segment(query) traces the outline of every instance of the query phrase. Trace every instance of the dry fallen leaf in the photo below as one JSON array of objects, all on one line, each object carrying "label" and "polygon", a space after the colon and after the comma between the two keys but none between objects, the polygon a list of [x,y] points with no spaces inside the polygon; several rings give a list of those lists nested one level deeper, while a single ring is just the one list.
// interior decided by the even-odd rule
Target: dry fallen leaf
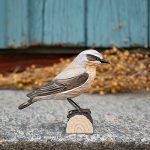
[{"label": "dry fallen leaf", "polygon": [[[103,54],[104,56],[111,64],[100,65],[97,69],[97,75],[92,87],[89,91],[89,93],[98,93],[102,95],[106,94],[107,93],[114,93],[132,91],[150,91],[150,58],[148,54],[144,54],[139,52],[131,52],[126,50],[124,51],[119,50],[116,48],[112,48],[114,49],[104,51]],[[60,59],[60,63],[55,64],[52,66],[40,68],[36,68],[34,64],[30,67],[26,68],[26,70],[20,73],[11,73],[7,76],[0,74],[0,87],[3,88],[9,88],[24,89],[31,90],[32,88],[36,88],[44,84],[49,80],[50,80],[54,77],[66,67],[72,60],[72,58],[68,59],[62,59],[64,58]]]}]

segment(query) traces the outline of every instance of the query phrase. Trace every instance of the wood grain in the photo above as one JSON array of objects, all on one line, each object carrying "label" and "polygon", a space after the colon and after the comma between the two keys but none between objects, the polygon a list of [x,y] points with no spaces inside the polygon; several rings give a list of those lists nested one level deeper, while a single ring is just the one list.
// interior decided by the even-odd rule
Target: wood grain
[{"label": "wood grain", "polygon": [[0,0],[0,48],[6,48],[10,46],[17,47],[29,45],[34,45],[39,44],[54,46],[76,46],[105,47],[110,47],[115,46],[122,47],[143,46],[147,46],[150,42],[148,42],[149,38],[150,15],[149,11],[149,7],[150,3],[149,0]]},{"label": "wood grain", "polygon": [[88,118],[86,116],[82,115],[76,115],[72,117],[71,117],[68,122],[67,125],[66,129],[66,133],[71,134],[78,134],[76,133],[81,134],[92,134],[93,132],[93,128],[92,124]]},{"label": "wood grain", "polygon": [[9,45],[16,47],[16,46],[25,45],[29,44],[28,31],[28,1],[26,0],[16,0],[10,1],[12,0],[7,0],[6,5],[7,3],[7,10],[5,12],[7,15],[8,16],[4,19],[7,19],[7,23],[5,24],[7,27],[6,37],[7,41],[7,46],[11,46]]},{"label": "wood grain", "polygon": [[29,31],[29,42],[33,44],[40,43],[44,42],[43,41],[43,27],[44,29],[43,22],[43,14],[44,4],[43,2],[45,1],[41,0],[29,0],[28,3],[29,15],[28,15],[29,17],[27,21],[28,21]]},{"label": "wood grain", "polygon": [[148,42],[146,46],[149,47],[150,43],[150,1],[148,0],[147,4],[148,2],[147,6],[148,4]]},{"label": "wood grain", "polygon": [[88,46],[90,46],[109,47],[114,45],[120,47],[120,46],[127,47],[136,45],[140,45],[141,46],[147,44],[148,38],[147,34],[148,28],[148,24],[147,20],[148,20],[147,0],[115,0],[93,0],[95,1],[88,0],[87,3],[87,42]]},{"label": "wood grain", "polygon": [[5,13],[6,7],[6,1],[2,0],[0,0],[0,47],[5,47],[6,45],[6,22],[7,24],[6,19],[6,11]]},{"label": "wood grain", "polygon": [[60,44],[67,45],[76,45],[80,46],[85,44],[84,29],[84,1],[82,0],[56,0],[47,0],[45,1],[44,16],[44,42],[53,45],[62,45]]}]

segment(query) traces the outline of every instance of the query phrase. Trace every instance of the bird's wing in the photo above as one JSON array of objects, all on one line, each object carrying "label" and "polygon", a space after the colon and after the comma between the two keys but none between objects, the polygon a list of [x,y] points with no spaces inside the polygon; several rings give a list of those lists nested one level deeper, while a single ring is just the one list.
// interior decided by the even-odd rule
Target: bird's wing
[{"label": "bird's wing", "polygon": [[63,79],[55,79],[50,81],[45,85],[40,88],[37,89],[32,91],[31,93],[30,93],[26,95],[30,98],[33,98],[39,96],[44,96],[48,95],[55,94],[69,90],[71,90],[72,89],[80,86],[86,82],[89,76],[88,73],[83,73],[79,75],[74,77]]}]

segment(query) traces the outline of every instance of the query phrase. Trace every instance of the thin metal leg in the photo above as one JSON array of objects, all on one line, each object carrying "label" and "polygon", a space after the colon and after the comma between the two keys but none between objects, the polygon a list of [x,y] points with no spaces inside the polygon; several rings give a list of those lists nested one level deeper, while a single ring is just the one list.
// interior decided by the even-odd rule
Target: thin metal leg
[{"label": "thin metal leg", "polygon": [[91,112],[90,109],[83,109],[71,99],[69,98],[67,98],[68,102],[77,110],[70,110],[68,113],[67,118],[69,118],[69,120],[72,116],[77,115],[85,115],[91,122],[92,124],[93,122],[91,115],[90,116]]},{"label": "thin metal leg", "polygon": [[81,110],[80,106],[75,103],[72,99],[69,98],[67,99],[68,101],[75,109],[80,110]]}]

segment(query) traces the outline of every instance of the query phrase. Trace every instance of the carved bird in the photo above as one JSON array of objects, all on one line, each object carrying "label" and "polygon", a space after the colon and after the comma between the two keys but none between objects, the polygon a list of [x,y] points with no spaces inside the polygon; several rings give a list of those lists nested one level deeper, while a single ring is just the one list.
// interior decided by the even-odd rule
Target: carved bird
[{"label": "carved bird", "polygon": [[30,92],[27,96],[29,99],[28,101],[22,104],[17,108],[22,109],[26,107],[27,107],[35,102],[42,100],[68,100],[68,101],[76,110],[81,112],[85,110],[81,108],[78,104],[73,101],[72,98],[76,97],[88,91],[92,84],[95,78],[96,74],[96,69],[97,65],[105,63],[109,63],[108,62],[104,60],[102,54],[95,50],[91,49],[83,51],[79,54],[77,56],[72,62],[72,63],[67,66],[64,70],[53,79],[43,86]]}]

